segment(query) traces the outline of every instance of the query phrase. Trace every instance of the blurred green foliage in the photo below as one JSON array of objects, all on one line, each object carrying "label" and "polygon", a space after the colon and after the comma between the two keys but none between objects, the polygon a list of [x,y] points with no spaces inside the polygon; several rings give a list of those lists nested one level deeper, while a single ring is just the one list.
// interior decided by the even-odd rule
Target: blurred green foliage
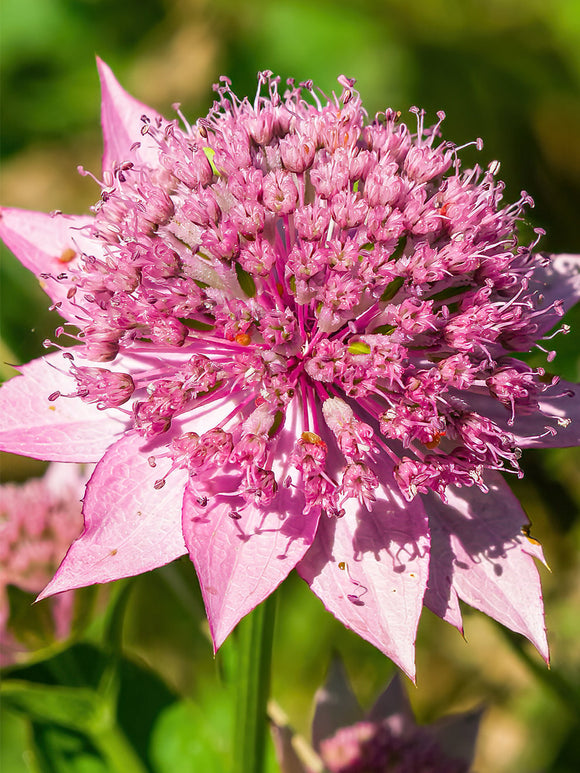
[{"label": "blurred green foliage", "polygon": [[[34,209],[86,211],[99,192],[91,181],[74,174],[79,162],[98,173],[100,146],[98,127],[99,97],[94,54],[108,60],[131,93],[169,115],[176,99],[189,117],[206,112],[212,100],[211,83],[227,72],[238,94],[254,94],[257,70],[266,68],[297,80],[311,78],[329,94],[340,72],[355,77],[370,115],[389,105],[405,113],[411,105],[447,112],[443,135],[461,144],[482,136],[485,146],[479,154],[470,146],[461,153],[466,166],[500,160],[508,201],[526,189],[537,201],[526,225],[547,230],[540,246],[549,251],[580,252],[580,3],[576,0],[364,0],[354,3],[341,0],[252,0],[4,0],[2,8],[2,203]],[[467,646],[456,632],[425,612],[418,638],[419,688],[410,695],[421,720],[484,702],[489,706],[480,741],[479,773],[516,771],[572,773],[579,758],[580,721],[576,713],[580,684],[579,623],[580,459],[577,450],[528,453],[524,459],[527,477],[513,486],[533,520],[533,535],[542,541],[554,574],[543,573],[548,626],[553,650],[553,671],[545,670],[533,651],[476,613],[466,612]],[[182,561],[136,580],[125,621],[118,723],[148,771],[228,770],[231,712],[228,694],[235,634],[213,661],[199,592],[190,562]],[[280,590],[272,691],[299,730],[307,735],[310,702],[334,647],[341,651],[362,702],[370,702],[392,671],[393,664],[330,617],[301,581],[292,576]],[[52,715],[42,722],[13,697],[5,702],[0,766],[5,773],[52,770],[91,773],[109,769],[92,731],[81,732]],[[34,279],[4,252],[2,272],[2,360],[15,364],[36,356],[57,323]],[[94,691],[109,656],[106,634],[89,629],[84,646],[65,653],[64,673],[82,673],[74,688]],[[570,379],[580,378],[578,340],[580,312],[569,314],[574,333],[555,340],[559,353],[552,370]],[[45,664],[10,672],[7,679],[50,686],[63,660],[47,651]],[[2,473],[8,478],[28,474],[7,459]],[[157,695],[146,718],[142,703],[148,689]],[[97,671],[85,672],[89,660]]]}]

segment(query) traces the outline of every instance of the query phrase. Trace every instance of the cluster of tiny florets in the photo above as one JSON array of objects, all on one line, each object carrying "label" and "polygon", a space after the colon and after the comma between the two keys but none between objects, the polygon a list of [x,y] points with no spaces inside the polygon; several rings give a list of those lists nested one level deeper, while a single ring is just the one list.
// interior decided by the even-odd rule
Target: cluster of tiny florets
[{"label": "cluster of tiny florets", "polygon": [[[310,83],[293,85],[281,97],[278,79],[262,72],[255,101],[237,99],[225,78],[216,88],[219,97],[209,115],[192,126],[143,117],[140,142],[155,148],[156,160],[121,160],[105,175],[90,234],[104,246],[104,258],[84,253],[58,277],[70,285],[68,300],[83,296],[80,339],[90,365],[70,362],[78,387],[75,396],[105,409],[124,409],[137,432],[157,445],[150,464],[161,454],[192,475],[231,463],[243,470],[241,492],[248,503],[268,504],[281,484],[271,467],[276,439],[292,406],[303,418],[290,461],[300,475],[308,512],[315,507],[340,516],[349,497],[370,508],[378,482],[373,462],[380,451],[394,461],[396,481],[407,498],[433,490],[443,495],[447,484],[484,486],[482,472],[487,468],[519,472],[519,450],[512,435],[470,407],[469,393],[489,394],[513,414],[538,410],[538,397],[551,381],[509,355],[532,347],[537,337],[537,302],[527,283],[534,267],[530,247],[519,247],[515,228],[529,197],[501,208],[503,184],[496,180],[497,164],[461,172],[456,146],[439,140],[441,121],[425,129],[423,113],[415,109],[417,128],[412,132],[391,109],[368,121],[353,81],[340,77],[341,97],[324,98]],[[175,432],[176,423],[202,402],[207,403],[231,396],[233,412],[205,434]],[[127,373],[130,356],[150,357],[150,365]]]}]

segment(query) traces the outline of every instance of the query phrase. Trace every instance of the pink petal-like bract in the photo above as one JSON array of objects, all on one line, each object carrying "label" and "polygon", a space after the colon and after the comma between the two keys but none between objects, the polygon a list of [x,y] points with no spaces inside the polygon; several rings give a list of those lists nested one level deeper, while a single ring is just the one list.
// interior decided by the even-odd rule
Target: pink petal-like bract
[{"label": "pink petal-like bract", "polygon": [[50,215],[43,213],[17,209],[1,208],[0,213],[0,237],[25,266],[38,277],[40,285],[56,305],[60,314],[65,320],[74,322],[80,317],[86,319],[78,305],[78,299],[67,297],[70,288],[55,277],[77,263],[81,251],[88,248],[100,255],[99,245],[87,237],[86,233],[83,229],[92,222],[91,218],[58,214]]},{"label": "pink petal-like bract", "polygon": [[283,90],[270,72],[259,73],[256,98],[239,100],[224,77],[216,87],[217,99],[207,116],[190,125],[181,114],[170,122],[128,94],[99,59],[105,148],[100,197],[87,218],[0,210],[0,236],[38,279],[67,323],[55,332],[59,351],[29,364],[0,391],[0,448],[45,459],[98,462],[84,497],[85,528],[43,595],[147,571],[188,552],[198,574],[216,649],[244,614],[263,601],[295,566],[331,613],[414,675],[415,634],[424,603],[461,629],[460,597],[526,636],[547,656],[539,584],[532,558],[542,558],[519,534],[525,519],[497,471],[521,472],[518,462],[523,446],[573,445],[579,441],[580,397],[577,388],[513,356],[537,347],[553,357],[541,341],[579,295],[578,256],[545,256],[518,244],[517,227],[530,197],[504,207],[497,165],[462,171],[454,144],[438,140],[441,122],[426,128],[423,112],[413,109],[416,128],[408,128],[391,109],[369,121],[352,79],[339,76],[340,93],[326,100],[309,82]]},{"label": "pink petal-like bract", "polygon": [[127,161],[132,155],[145,162],[158,163],[158,145],[141,135],[142,119],[144,114],[151,122],[161,118],[156,111],[132,97],[121,86],[106,63],[97,57],[97,61],[102,93],[101,120],[104,144],[103,161],[103,171],[109,170],[114,164]]},{"label": "pink petal-like bract", "polygon": [[496,473],[487,473],[484,479],[490,491],[486,494],[477,487],[447,490],[447,505],[433,497],[429,507],[433,549],[430,581],[433,585],[432,595],[427,595],[426,602],[439,616],[445,616],[446,596],[454,606],[457,597],[526,637],[534,644],[547,662],[549,657],[539,573],[534,559],[544,562],[542,550],[537,541],[526,535],[529,522],[519,503],[501,476]]},{"label": "pink petal-like bract", "polygon": [[334,735],[340,728],[357,723],[363,719],[364,713],[351,687],[344,665],[339,657],[334,657],[330,664],[325,682],[316,692],[314,700],[314,710],[312,722],[312,743],[315,750],[319,750],[321,741]]},{"label": "pink petal-like bract", "polygon": [[561,254],[552,256],[543,264],[539,264],[532,278],[531,285],[540,295],[540,308],[550,309],[541,319],[538,329],[538,334],[543,335],[559,322],[561,315],[577,303],[580,298],[580,255]]},{"label": "pink petal-like bract", "polygon": [[381,480],[370,515],[358,502],[346,502],[346,515],[337,519],[322,518],[314,545],[298,567],[298,571],[327,607],[340,621],[383,651],[413,679],[414,675],[414,649],[417,627],[423,604],[423,598],[429,574],[429,537],[426,514],[419,499],[407,504],[392,481],[392,466],[384,463],[378,468]]},{"label": "pink petal-like bract", "polygon": [[57,392],[65,394],[76,391],[76,381],[67,369],[68,361],[57,352],[19,367],[21,375],[15,377],[3,386],[0,392],[0,449],[45,460],[69,462],[97,462],[112,443],[119,439],[128,424],[122,415],[98,410],[97,406],[77,399],[49,399]]},{"label": "pink petal-like bract", "polygon": [[168,563],[186,552],[180,525],[180,513],[186,476],[182,470],[174,475],[173,486],[155,490],[154,483],[159,476],[159,470],[151,468],[142,452],[143,439],[135,434],[128,434],[107,451],[97,466],[86,488],[83,509],[85,524],[84,531],[71,546],[58,571],[39,597],[43,598],[58,592],[135,575]]},{"label": "pink petal-like bract", "polygon": [[471,407],[492,420],[498,427],[512,435],[520,448],[574,447],[580,445],[580,385],[557,378],[553,388],[537,396],[539,410],[531,412],[521,412],[514,415],[510,409],[489,395],[474,393],[470,395]]},{"label": "pink petal-like bract", "polygon": [[[272,500],[263,508],[253,503],[246,504],[242,495],[236,495],[242,484],[242,473],[238,470],[231,470],[226,473],[215,472],[211,478],[192,479],[186,491],[183,513],[183,533],[199,579],[215,648],[219,647],[240,619],[271,593],[295,566],[313,542],[320,515],[317,511],[303,516],[304,496],[295,482],[280,486]],[[278,435],[273,471],[281,481],[286,481],[292,470],[289,458],[298,430],[292,425]]]}]

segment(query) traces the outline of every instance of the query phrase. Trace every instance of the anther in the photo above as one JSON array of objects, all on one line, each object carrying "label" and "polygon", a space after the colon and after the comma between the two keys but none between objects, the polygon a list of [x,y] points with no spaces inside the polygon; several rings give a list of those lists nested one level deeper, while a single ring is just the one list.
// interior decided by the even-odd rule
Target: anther
[{"label": "anther", "polygon": [[59,263],[68,263],[73,260],[76,256],[76,251],[71,248],[65,248],[59,257],[58,260]]},{"label": "anther", "polygon": [[251,342],[251,336],[246,333],[238,333],[235,337],[235,342],[243,346],[248,346]]}]

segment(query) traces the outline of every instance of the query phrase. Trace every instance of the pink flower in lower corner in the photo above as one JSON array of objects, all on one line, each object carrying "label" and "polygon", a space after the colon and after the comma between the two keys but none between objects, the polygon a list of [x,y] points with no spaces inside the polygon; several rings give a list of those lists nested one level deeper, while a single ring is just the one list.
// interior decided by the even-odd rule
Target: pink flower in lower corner
[{"label": "pink flower in lower corner", "polygon": [[[81,500],[88,477],[79,465],[53,463],[42,478],[34,479],[22,484],[7,483],[0,486],[0,665],[7,665],[17,658],[19,652],[26,650],[29,643],[10,628],[10,605],[7,586],[14,586],[28,593],[38,594],[53,576],[71,543],[82,532]],[[74,593],[70,591],[52,599],[49,611],[54,639],[66,638],[70,633],[74,608]]]},{"label": "pink flower in lower corner", "polygon": [[238,100],[224,78],[210,114],[193,125],[166,120],[127,94],[100,61],[105,149],[100,199],[89,218],[2,209],[0,235],[24,264],[35,272],[66,323],[57,330],[58,350],[27,365],[0,391],[0,448],[51,460],[98,462],[84,498],[85,527],[43,595],[145,572],[188,552],[197,570],[216,649],[237,623],[295,568],[337,618],[384,652],[412,675],[416,629],[424,604],[461,630],[460,598],[528,637],[548,657],[540,585],[534,558],[543,559],[540,547],[525,536],[527,519],[499,472],[519,472],[521,447],[578,444],[578,389],[512,357],[537,345],[580,294],[579,257],[540,255],[517,243],[516,229],[528,197],[501,208],[503,184],[495,180],[498,164],[462,172],[456,146],[438,140],[441,124],[426,129],[419,111],[415,133],[390,109],[369,122],[351,80],[339,77],[342,93],[327,100],[307,82],[278,94],[279,80],[261,72],[255,100]]},{"label": "pink flower in lower corner", "polygon": [[411,706],[399,675],[395,676],[377,699],[370,711],[364,714],[357,701],[340,660],[335,660],[331,665],[326,682],[316,693],[312,731],[312,748],[292,732],[277,706],[271,704],[270,711],[276,754],[282,773],[368,773],[467,773],[471,768],[482,711],[478,709],[445,717],[429,725],[420,726],[416,724]]}]

